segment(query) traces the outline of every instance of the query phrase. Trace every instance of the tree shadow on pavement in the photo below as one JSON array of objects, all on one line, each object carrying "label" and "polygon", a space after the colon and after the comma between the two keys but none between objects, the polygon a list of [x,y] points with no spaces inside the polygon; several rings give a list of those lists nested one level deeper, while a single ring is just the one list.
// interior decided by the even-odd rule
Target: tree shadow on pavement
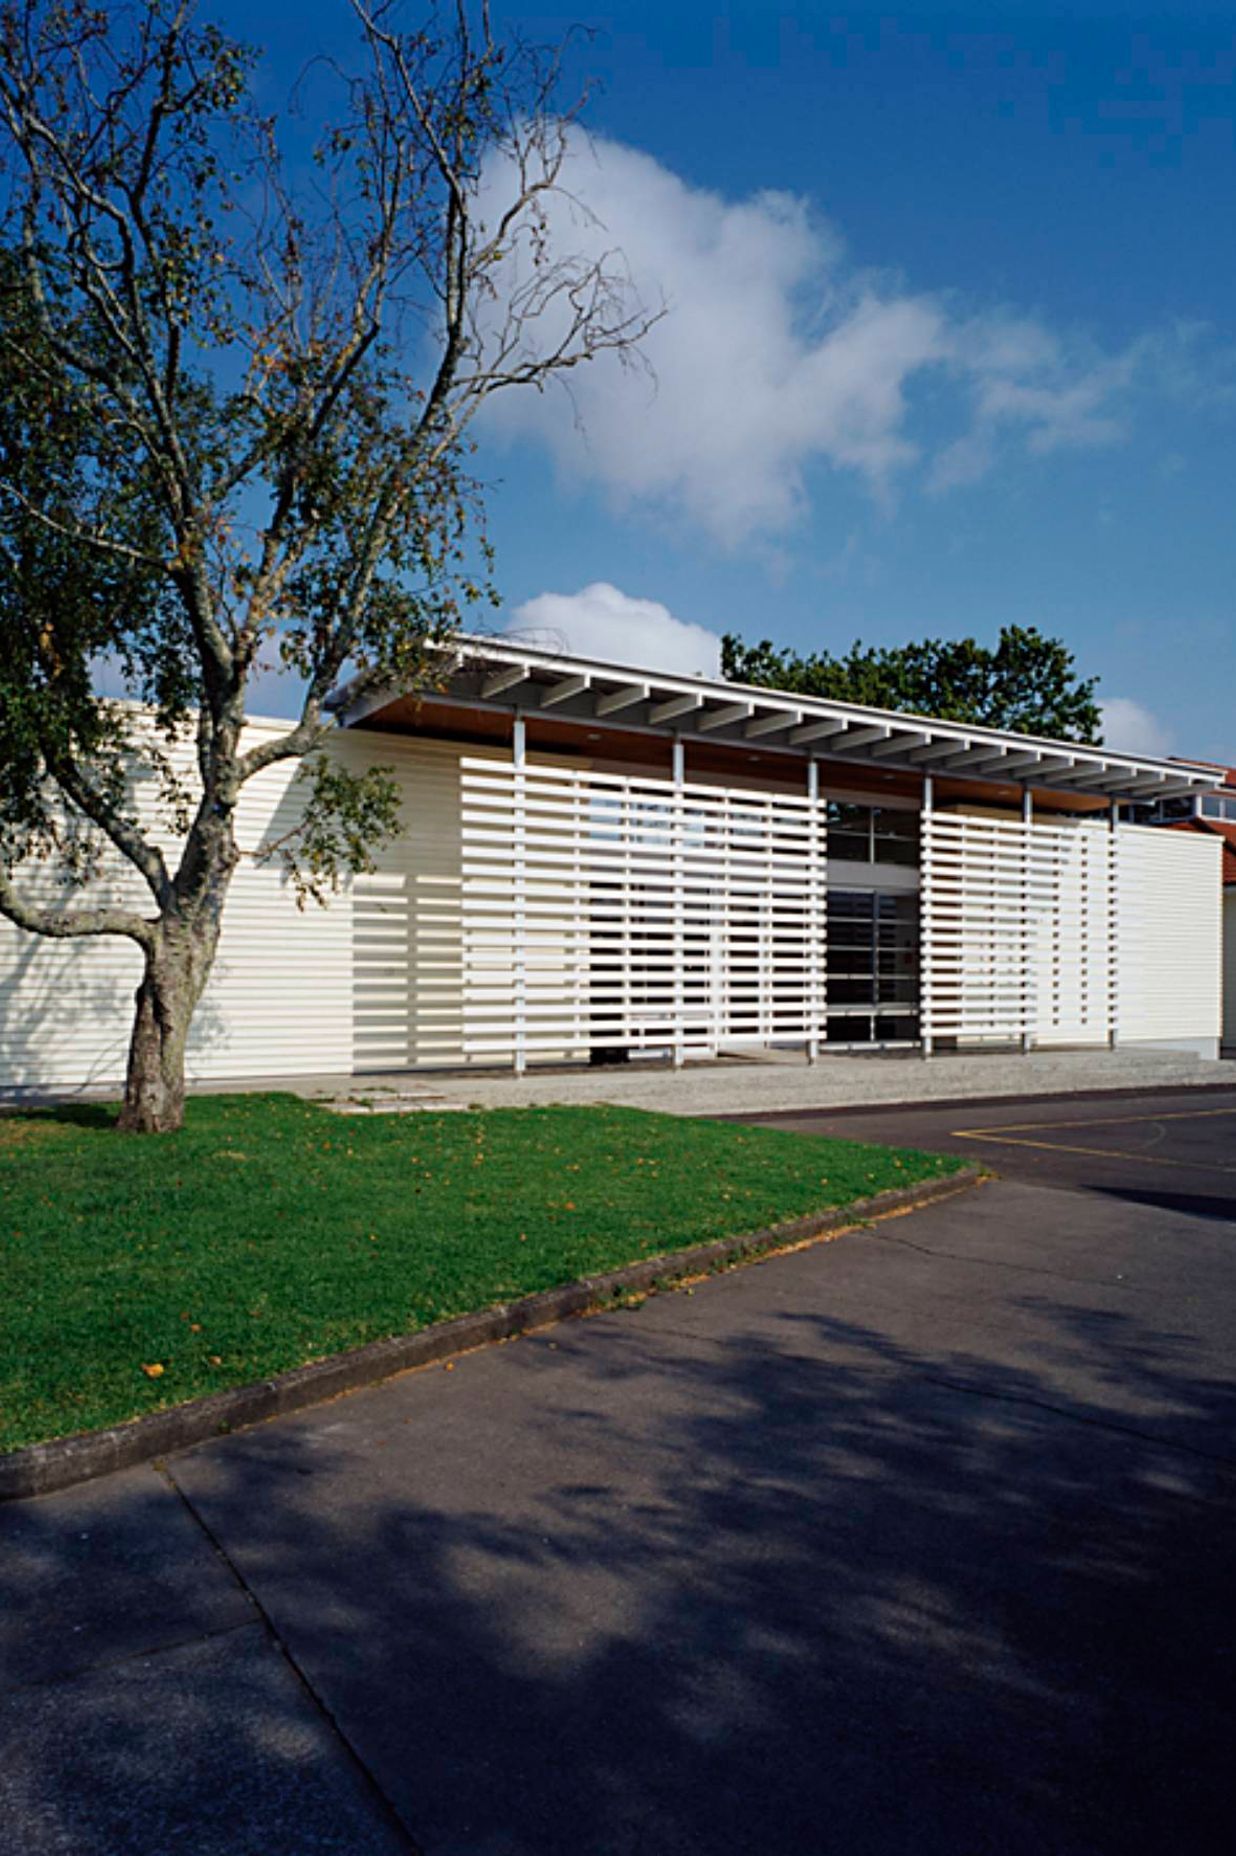
[{"label": "tree shadow on pavement", "polygon": [[[252,1588],[304,1675],[425,1851],[484,1856],[704,1852],[1131,1852],[1230,1848],[1233,1696],[1229,1619],[1235,1483],[1231,1383],[1190,1371],[1186,1341],[1123,1316],[1060,1307],[1061,1349],[1090,1362],[1089,1389],[1062,1396],[1055,1361],[1022,1371],[970,1356],[917,1352],[851,1323],[787,1311],[715,1346],[693,1334],[669,1348],[665,1301],[657,1333],[617,1316],[464,1361],[452,1382],[424,1374],[312,1421],[273,1426],[178,1459],[174,1477]],[[70,1748],[55,1783],[65,1799],[91,1779]],[[229,1852],[300,1848],[237,1838]]]}]

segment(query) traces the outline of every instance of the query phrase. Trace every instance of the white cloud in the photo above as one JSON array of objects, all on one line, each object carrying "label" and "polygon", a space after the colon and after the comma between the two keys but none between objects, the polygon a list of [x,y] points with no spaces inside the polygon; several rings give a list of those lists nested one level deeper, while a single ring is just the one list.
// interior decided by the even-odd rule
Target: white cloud
[{"label": "white cloud", "polygon": [[[1137,346],[1115,358],[1071,345],[1036,320],[995,310],[978,315],[854,267],[835,233],[798,197],[769,191],[737,201],[691,185],[643,152],[573,132],[560,188],[545,201],[547,245],[513,244],[505,290],[534,287],[546,254],[610,260],[645,306],[667,309],[644,341],[649,373],[605,355],[568,374],[569,393],[515,391],[494,396],[485,414],[491,433],[538,438],[550,447],[564,476],[594,480],[618,500],[688,517],[728,545],[785,531],[807,508],[807,471],[816,461],[859,475],[878,490],[921,461],[935,490],[972,480],[990,468],[1002,446],[1015,437],[1036,452],[1109,443],[1123,432],[1119,403],[1140,360]],[[527,331],[527,350],[543,352],[563,333],[552,310]],[[503,170],[490,165],[484,211],[497,212]],[[929,416],[919,411],[914,394],[931,384]]]},{"label": "white cloud", "polygon": [[596,582],[571,595],[546,592],[517,607],[508,631],[541,648],[672,674],[714,676],[720,675],[720,637],[701,626],[678,619],[661,603],[628,595],[607,582]]},{"label": "white cloud", "polygon": [[1153,713],[1133,699],[1112,696],[1101,704],[1102,726],[1105,743],[1108,747],[1131,754],[1162,758],[1172,753],[1172,738],[1169,729]]}]

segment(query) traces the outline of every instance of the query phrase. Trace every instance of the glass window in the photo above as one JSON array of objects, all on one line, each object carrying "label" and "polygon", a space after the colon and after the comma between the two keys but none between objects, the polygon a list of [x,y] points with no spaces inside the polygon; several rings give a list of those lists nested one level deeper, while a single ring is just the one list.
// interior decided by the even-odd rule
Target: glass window
[{"label": "glass window", "polygon": [[920,820],[917,812],[898,808],[863,805],[839,801],[829,801],[827,814],[828,828],[827,853],[831,858],[868,863],[876,862],[914,867],[919,863]]},{"label": "glass window", "polygon": [[873,813],[873,825],[875,862],[916,868],[919,862],[920,821],[918,813],[890,808],[876,808]]}]

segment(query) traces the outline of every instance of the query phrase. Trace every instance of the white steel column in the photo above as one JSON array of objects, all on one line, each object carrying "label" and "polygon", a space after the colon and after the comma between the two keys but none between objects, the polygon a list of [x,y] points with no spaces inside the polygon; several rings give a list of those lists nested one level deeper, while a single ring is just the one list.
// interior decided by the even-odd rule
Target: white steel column
[{"label": "white steel column", "polygon": [[526,798],[526,725],[523,717],[516,715],[513,726],[512,757],[514,772],[513,839],[513,973],[514,1043],[513,1066],[516,1075],[522,1075],[526,1068],[527,1022],[527,921],[526,898],[527,861],[526,850],[527,813]]},{"label": "white steel column", "polygon": [[1108,1010],[1109,1016],[1108,1045],[1114,1049],[1118,1042],[1118,1032],[1120,971],[1118,874],[1119,826],[1119,803],[1113,798],[1109,805],[1108,906],[1109,910],[1108,993]]},{"label": "white steel column", "polygon": [[931,1057],[933,1048],[931,1001],[931,925],[933,894],[929,821],[932,815],[934,790],[932,775],[923,775],[920,829],[919,991],[919,1018],[921,1050],[925,1059]]},{"label": "white steel column", "polygon": [[1033,802],[1031,789],[1027,787],[1023,789],[1021,817],[1024,830],[1024,839],[1022,847],[1022,936],[1023,944],[1021,1048],[1024,1054],[1032,1048],[1032,1022],[1035,946],[1030,930],[1030,916],[1029,895],[1033,824]]},{"label": "white steel column", "polygon": [[672,752],[672,772],[673,788],[671,818],[672,919],[674,1040],[673,1049],[673,1066],[680,1069],[684,1061],[685,1027],[685,822],[684,811],[685,743],[679,738],[674,738]]},{"label": "white steel column", "polygon": [[819,767],[815,758],[808,761],[809,835],[808,858],[808,918],[806,944],[808,955],[808,1015],[810,1031],[806,1047],[807,1062],[814,1065],[819,1055],[820,994],[819,979],[820,975],[819,942],[822,904],[819,880],[819,831],[818,827]]}]

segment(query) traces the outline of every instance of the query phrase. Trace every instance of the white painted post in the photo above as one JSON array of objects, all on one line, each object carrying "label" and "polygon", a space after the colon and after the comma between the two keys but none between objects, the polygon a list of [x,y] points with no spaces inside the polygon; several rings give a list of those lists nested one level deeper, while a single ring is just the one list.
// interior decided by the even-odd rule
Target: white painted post
[{"label": "white painted post", "polygon": [[818,825],[819,771],[818,762],[813,758],[808,761],[807,791],[809,800],[808,897],[808,1011],[809,1033],[806,1045],[807,1063],[814,1064],[819,1057],[820,1031],[820,935],[822,927],[822,910],[819,879],[819,836]]},{"label": "white painted post", "polygon": [[512,758],[514,770],[513,853],[513,938],[514,1052],[513,1067],[516,1075],[523,1075],[526,1069],[527,1003],[526,827],[527,823],[526,788],[526,726],[523,716],[517,715],[514,720],[512,738]]},{"label": "white painted post", "polygon": [[1119,871],[1119,808],[1117,800],[1112,799],[1109,806],[1108,904],[1109,910],[1108,959],[1108,1011],[1109,1015],[1108,1044],[1114,1050],[1118,1043],[1119,989],[1119,898],[1118,893]]},{"label": "white painted post", "polygon": [[671,817],[671,839],[674,1027],[673,1064],[676,1070],[683,1066],[685,1055],[685,895],[684,811],[685,743],[676,736],[672,746],[672,767],[673,791]]},{"label": "white painted post", "polygon": [[1022,953],[1021,1048],[1024,1054],[1032,1048],[1031,1012],[1033,997],[1033,980],[1032,965],[1034,949],[1031,933],[1029,902],[1030,873],[1032,848],[1033,802],[1031,789],[1027,786],[1022,791],[1022,822],[1024,829],[1021,847],[1022,867],[1022,897],[1021,920]]},{"label": "white painted post", "polygon": [[919,1007],[920,1041],[923,1058],[931,1058],[933,1051],[931,1004],[931,937],[932,875],[930,845],[930,821],[933,810],[934,788],[932,775],[923,775],[920,821],[920,943],[919,956],[920,994]]}]

